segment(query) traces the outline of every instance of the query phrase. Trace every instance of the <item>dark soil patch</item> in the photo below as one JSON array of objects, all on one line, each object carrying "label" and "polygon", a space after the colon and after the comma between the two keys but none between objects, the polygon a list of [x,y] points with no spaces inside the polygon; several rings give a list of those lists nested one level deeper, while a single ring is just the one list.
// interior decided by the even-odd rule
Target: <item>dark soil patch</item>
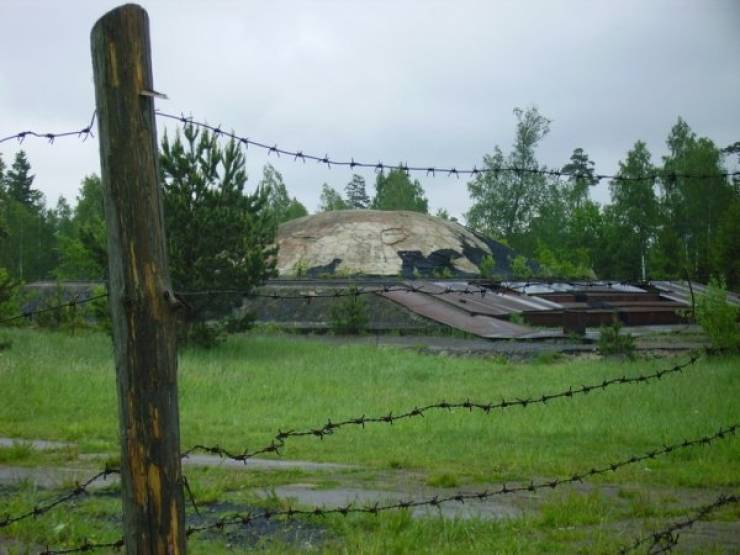
[{"label": "dark soil patch", "polygon": [[[229,546],[248,547],[255,547],[268,542],[277,542],[295,548],[308,549],[323,543],[329,539],[329,533],[327,528],[297,519],[284,520],[278,519],[257,518],[248,525],[228,526],[220,530],[216,529],[208,530],[198,534],[198,538],[224,542]],[[244,504],[238,504],[227,502],[221,502],[199,507],[200,514],[192,514],[188,516],[188,526],[201,526],[216,522],[219,517],[231,515],[236,513],[243,514],[250,512],[258,517],[264,509]]]}]

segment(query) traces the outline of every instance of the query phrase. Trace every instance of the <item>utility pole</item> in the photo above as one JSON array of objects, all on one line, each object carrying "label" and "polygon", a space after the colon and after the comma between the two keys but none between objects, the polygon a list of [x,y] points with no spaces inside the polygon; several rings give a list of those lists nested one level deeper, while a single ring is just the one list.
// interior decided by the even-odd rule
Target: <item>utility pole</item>
[{"label": "utility pole", "polygon": [[177,307],[170,283],[159,182],[158,157],[148,16],[141,6],[128,4],[110,11],[97,21],[91,32],[91,43],[109,255],[109,298],[113,323],[121,448],[121,476],[125,546],[128,554],[180,554],[186,551],[183,494],[180,455],[177,373],[174,311]]}]

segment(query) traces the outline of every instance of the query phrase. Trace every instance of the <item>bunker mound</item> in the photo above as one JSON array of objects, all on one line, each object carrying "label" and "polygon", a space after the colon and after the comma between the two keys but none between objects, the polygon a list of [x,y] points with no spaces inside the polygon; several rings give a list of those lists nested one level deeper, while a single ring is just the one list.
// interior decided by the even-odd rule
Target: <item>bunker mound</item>
[{"label": "bunker mound", "polygon": [[458,223],[411,211],[344,210],[325,212],[286,222],[279,227],[277,238],[279,250],[277,267],[280,276],[300,276],[317,277],[325,275],[401,276],[406,278],[419,277],[474,277],[480,275],[479,267],[485,255],[492,257],[495,264],[494,273],[507,278],[511,273],[511,261],[517,253],[499,242],[484,237],[467,229]]}]

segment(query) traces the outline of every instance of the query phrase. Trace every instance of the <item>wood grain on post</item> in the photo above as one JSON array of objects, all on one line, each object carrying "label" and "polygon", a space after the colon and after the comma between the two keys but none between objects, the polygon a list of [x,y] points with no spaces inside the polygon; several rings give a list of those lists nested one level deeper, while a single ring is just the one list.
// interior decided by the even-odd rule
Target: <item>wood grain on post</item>
[{"label": "wood grain on post", "polygon": [[153,90],[148,18],[144,8],[129,4],[108,12],[92,27],[91,40],[109,257],[109,297],[113,322],[122,457],[121,466],[123,512],[126,549],[129,554],[177,554],[185,552],[184,510],[180,458],[175,327],[159,185],[157,141],[153,98],[141,93]]}]

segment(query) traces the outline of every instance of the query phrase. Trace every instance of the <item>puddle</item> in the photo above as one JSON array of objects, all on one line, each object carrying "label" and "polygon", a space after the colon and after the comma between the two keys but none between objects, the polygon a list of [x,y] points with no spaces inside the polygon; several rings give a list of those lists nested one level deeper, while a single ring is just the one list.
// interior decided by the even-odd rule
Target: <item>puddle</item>
[{"label": "puddle", "polygon": [[[329,508],[344,506],[351,503],[357,506],[390,503],[416,498],[430,498],[437,494],[441,497],[450,495],[452,490],[404,492],[375,490],[359,488],[344,488],[316,489],[300,484],[295,484],[260,490],[256,493],[261,497],[268,498],[275,496],[282,500],[292,499],[296,504]],[[420,518],[438,517],[463,519],[478,518],[488,520],[520,517],[524,512],[519,508],[504,501],[487,499],[482,501],[469,500],[464,503],[449,502],[438,506],[415,507],[410,510],[413,517]]]}]

